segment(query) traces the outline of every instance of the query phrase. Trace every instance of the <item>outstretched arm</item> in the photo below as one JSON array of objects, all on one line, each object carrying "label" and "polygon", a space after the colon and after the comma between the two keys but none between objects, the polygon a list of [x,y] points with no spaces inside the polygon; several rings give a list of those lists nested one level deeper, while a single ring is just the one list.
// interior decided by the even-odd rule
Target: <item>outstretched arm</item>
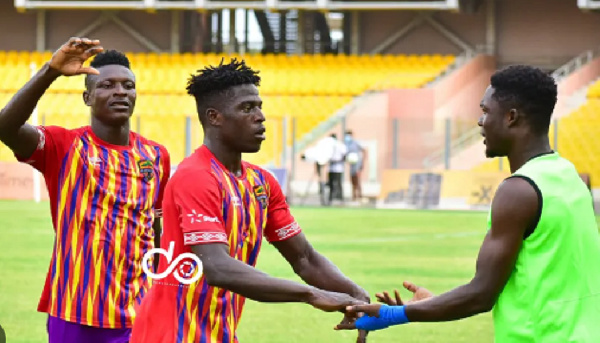
[{"label": "outstretched arm", "polygon": [[328,259],[316,251],[308,241],[303,233],[299,234],[289,239],[283,241],[273,242],[273,244],[282,255],[290,264],[296,274],[302,278],[308,284],[321,289],[349,294],[358,299],[369,302],[369,294],[362,288],[348,278]]},{"label": "outstretched arm", "polygon": [[75,75],[87,73],[98,73],[92,68],[82,68],[83,62],[91,56],[103,50],[99,45],[99,41],[92,41],[86,38],[72,38],[53,55],[51,60],[47,63],[20,89],[0,112],[0,140],[10,148],[17,156],[28,157],[35,151],[39,141],[39,132],[33,127],[26,123],[41,97],[54,81],[61,75]]},{"label": "outstretched arm", "polygon": [[[409,322],[436,322],[457,320],[491,310],[513,270],[526,231],[537,224],[540,203],[535,189],[526,180],[517,177],[508,179],[499,187],[492,204],[492,225],[481,246],[476,265],[476,273],[473,279],[467,284],[456,288],[444,294],[403,306],[396,306],[388,307],[380,305],[355,306],[350,311],[363,312],[373,317],[384,316],[388,319],[394,317],[397,322],[375,323],[378,328],[383,328],[391,325]],[[343,326],[339,329],[350,329],[355,327]],[[363,323],[356,323],[359,328]]]},{"label": "outstretched arm", "polygon": [[202,261],[204,276],[209,285],[229,290],[256,301],[265,302],[303,302],[325,311],[336,311],[343,310],[346,305],[357,304],[361,302],[345,294],[324,291],[292,281],[273,277],[231,257],[226,244],[218,243],[202,244],[192,246],[192,250]]},{"label": "outstretched arm", "polygon": [[451,291],[423,302],[418,302],[408,305],[406,309],[407,317],[412,321],[428,322],[456,320],[491,310],[512,272],[522,244],[526,230],[533,225],[537,225],[538,215],[538,194],[528,182],[520,178],[512,178],[503,183],[499,188],[492,204],[492,221],[491,228],[484,240],[479,253],[476,265],[476,274],[470,282]]}]

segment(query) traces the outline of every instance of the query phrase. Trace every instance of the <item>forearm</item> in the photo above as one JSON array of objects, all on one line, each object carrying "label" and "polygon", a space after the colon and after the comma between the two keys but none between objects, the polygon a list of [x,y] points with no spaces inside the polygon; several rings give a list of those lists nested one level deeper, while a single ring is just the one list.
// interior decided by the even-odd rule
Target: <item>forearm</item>
[{"label": "forearm", "polygon": [[412,303],[405,306],[406,315],[410,322],[436,322],[451,321],[469,317],[481,313],[491,310],[493,303],[492,299],[472,284],[466,284],[448,292],[423,301]]},{"label": "forearm", "polygon": [[369,296],[366,291],[344,275],[332,262],[322,255],[313,250],[306,259],[301,260],[299,264],[295,269],[296,273],[308,284],[321,289],[348,294],[360,300],[369,301]]},{"label": "forearm", "polygon": [[213,266],[206,271],[205,275],[209,284],[221,288],[226,289],[250,299],[261,302],[303,302],[307,303],[314,294],[314,288],[295,282],[273,277],[241,262],[233,259],[222,264]]},{"label": "forearm", "polygon": [[60,76],[59,72],[49,67],[49,64],[46,64],[16,93],[4,108],[0,112],[0,133],[13,132],[19,129],[26,123],[41,97],[54,81]]}]

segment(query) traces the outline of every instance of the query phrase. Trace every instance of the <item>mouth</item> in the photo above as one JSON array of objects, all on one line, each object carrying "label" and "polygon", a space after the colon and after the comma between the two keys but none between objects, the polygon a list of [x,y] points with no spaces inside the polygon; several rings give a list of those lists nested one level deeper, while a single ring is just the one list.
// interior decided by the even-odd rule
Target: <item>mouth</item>
[{"label": "mouth", "polygon": [[123,111],[124,110],[130,110],[128,109],[132,106],[131,105],[128,101],[122,100],[118,100],[109,103],[109,107],[115,110]]},{"label": "mouth", "polygon": [[266,130],[265,128],[259,128],[255,133],[255,137],[261,140],[265,140],[266,138],[265,134]]},{"label": "mouth", "polygon": [[483,138],[483,143],[485,146],[486,142],[485,135],[482,131],[481,135]]}]

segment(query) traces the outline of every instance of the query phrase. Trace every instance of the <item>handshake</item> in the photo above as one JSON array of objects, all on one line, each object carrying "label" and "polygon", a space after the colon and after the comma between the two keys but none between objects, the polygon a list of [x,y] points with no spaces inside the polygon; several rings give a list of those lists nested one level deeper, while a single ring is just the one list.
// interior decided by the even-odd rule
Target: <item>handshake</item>
[{"label": "handshake", "polygon": [[404,309],[404,305],[431,298],[434,294],[422,287],[417,286],[410,282],[404,282],[403,285],[407,290],[413,293],[413,298],[405,303],[401,298],[398,290],[394,290],[394,298],[392,298],[388,292],[377,293],[376,298],[382,304],[369,304],[369,300],[368,295],[353,297],[343,293],[330,292],[319,290],[312,296],[308,303],[314,307],[327,312],[340,311],[344,313],[344,317],[340,323],[334,327],[335,330],[351,330],[356,329],[360,330],[357,342],[366,342],[366,332],[383,329],[393,325],[403,324],[408,322]]}]

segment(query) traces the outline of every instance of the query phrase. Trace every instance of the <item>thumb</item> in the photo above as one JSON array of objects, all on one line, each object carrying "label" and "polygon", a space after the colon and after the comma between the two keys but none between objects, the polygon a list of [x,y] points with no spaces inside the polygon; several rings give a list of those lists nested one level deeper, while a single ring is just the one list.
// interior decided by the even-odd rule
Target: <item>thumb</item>
[{"label": "thumb", "polygon": [[412,282],[404,281],[403,284],[404,287],[411,292],[414,293],[418,290],[419,287],[413,283]]},{"label": "thumb", "polygon": [[79,75],[85,74],[94,75],[99,75],[99,71],[96,69],[92,67],[85,67],[81,68],[74,74]]}]

